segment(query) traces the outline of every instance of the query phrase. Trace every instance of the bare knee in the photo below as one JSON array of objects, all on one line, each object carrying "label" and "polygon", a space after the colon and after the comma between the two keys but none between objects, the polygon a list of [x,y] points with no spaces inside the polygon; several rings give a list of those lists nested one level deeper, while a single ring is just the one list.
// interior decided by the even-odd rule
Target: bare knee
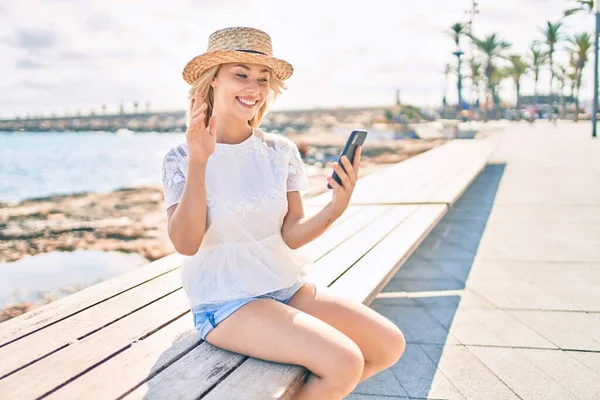
[{"label": "bare knee", "polygon": [[352,392],[359,382],[364,370],[365,362],[364,358],[360,349],[354,342],[350,341],[352,345],[343,347],[337,350],[331,361],[327,370],[319,376],[324,380],[324,383],[328,386],[332,393],[338,394],[344,396]]},{"label": "bare knee", "polygon": [[398,362],[405,350],[406,346],[406,341],[404,335],[400,329],[396,327],[396,328],[391,335],[390,342],[389,358],[387,360],[387,366],[391,366]]},{"label": "bare knee", "polygon": [[401,330],[395,326],[388,333],[382,341],[382,345],[381,352],[376,360],[367,360],[367,362],[371,362],[382,369],[390,367],[398,362],[405,350],[406,346],[406,340]]}]

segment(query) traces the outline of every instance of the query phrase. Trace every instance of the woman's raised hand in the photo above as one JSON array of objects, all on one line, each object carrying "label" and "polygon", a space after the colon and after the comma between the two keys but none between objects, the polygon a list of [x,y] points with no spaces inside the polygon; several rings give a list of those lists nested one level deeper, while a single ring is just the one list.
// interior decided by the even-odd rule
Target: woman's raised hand
[{"label": "woman's raised hand", "polygon": [[207,105],[200,96],[198,90],[194,96],[190,120],[186,133],[186,137],[189,153],[189,162],[206,164],[207,160],[214,151],[216,144],[216,125],[215,116],[210,117],[208,129],[205,125],[205,118]]}]

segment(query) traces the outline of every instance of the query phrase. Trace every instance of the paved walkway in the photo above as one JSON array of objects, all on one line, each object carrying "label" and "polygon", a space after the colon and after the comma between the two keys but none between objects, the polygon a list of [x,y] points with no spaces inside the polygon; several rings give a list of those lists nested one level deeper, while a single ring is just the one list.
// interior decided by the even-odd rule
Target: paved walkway
[{"label": "paved walkway", "polygon": [[488,167],[400,270],[371,306],[398,324],[407,338],[407,349],[400,362],[362,384],[346,399],[359,400],[408,398],[447,399],[600,399],[600,138],[592,139],[590,123],[552,125],[538,121],[533,127],[525,123],[511,124],[503,131],[493,134],[503,140]]}]

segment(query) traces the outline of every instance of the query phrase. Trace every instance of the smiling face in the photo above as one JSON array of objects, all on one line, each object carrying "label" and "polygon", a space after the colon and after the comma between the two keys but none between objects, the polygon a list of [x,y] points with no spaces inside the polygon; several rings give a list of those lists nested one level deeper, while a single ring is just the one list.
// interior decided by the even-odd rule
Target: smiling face
[{"label": "smiling face", "polygon": [[248,121],[252,119],[267,100],[269,94],[270,82],[270,71],[266,66],[255,64],[229,63],[221,66],[217,75],[211,84],[214,91],[214,114],[218,115],[227,114],[232,114],[241,119]]}]

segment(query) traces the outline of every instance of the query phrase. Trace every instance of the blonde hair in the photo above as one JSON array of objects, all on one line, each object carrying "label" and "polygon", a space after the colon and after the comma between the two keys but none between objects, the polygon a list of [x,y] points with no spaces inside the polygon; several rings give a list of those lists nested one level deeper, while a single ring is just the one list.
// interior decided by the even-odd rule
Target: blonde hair
[{"label": "blonde hair", "polygon": [[[189,126],[192,111],[192,100],[197,91],[200,91],[201,98],[204,98],[207,104],[207,109],[205,113],[205,126],[208,126],[209,121],[213,111],[214,103],[214,90],[211,84],[214,78],[217,76],[222,64],[209,68],[201,74],[197,80],[193,83],[188,91],[188,102],[186,112],[186,126]],[[267,113],[269,108],[276,98],[286,87],[284,81],[278,79],[269,67],[270,74],[269,83],[269,93],[265,102],[259,109],[254,117],[249,121],[249,125],[255,128],[258,128],[262,120]]]}]

